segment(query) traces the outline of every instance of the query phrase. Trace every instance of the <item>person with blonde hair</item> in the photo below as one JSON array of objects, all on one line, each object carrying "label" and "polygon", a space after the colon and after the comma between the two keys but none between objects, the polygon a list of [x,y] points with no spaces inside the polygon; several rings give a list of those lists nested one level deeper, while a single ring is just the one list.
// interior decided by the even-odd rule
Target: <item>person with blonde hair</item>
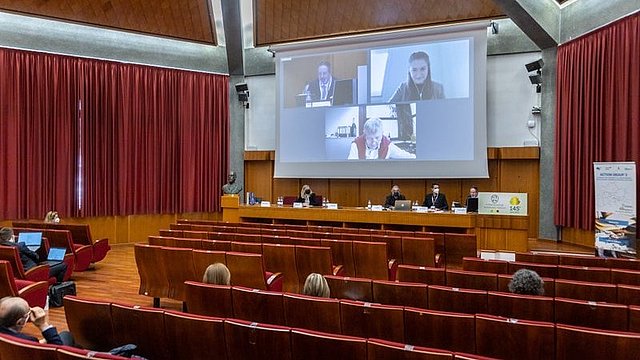
[{"label": "person with blonde hair", "polygon": [[307,276],[304,284],[302,293],[305,295],[318,297],[329,298],[330,296],[330,290],[327,282],[323,275],[316,273],[312,273]]},{"label": "person with blonde hair", "polygon": [[215,263],[208,266],[204,273],[202,282],[204,283],[216,285],[230,285],[230,281],[231,275],[229,269],[224,264],[220,263]]},{"label": "person with blonde hair", "polygon": [[301,202],[306,206],[321,206],[322,202],[321,198],[317,197],[309,185],[306,184],[301,187],[300,195],[297,199],[296,202]]},{"label": "person with blonde hair", "polygon": [[44,219],[44,222],[47,223],[58,223],[60,222],[60,218],[57,211],[53,211],[53,210],[47,213]]}]

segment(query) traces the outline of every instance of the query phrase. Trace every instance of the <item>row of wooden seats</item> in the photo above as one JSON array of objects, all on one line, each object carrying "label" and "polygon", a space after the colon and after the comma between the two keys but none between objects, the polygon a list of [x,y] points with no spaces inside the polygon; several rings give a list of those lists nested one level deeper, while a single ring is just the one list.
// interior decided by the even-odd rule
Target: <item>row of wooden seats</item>
[{"label": "row of wooden seats", "polygon": [[85,271],[90,267],[93,254],[93,248],[89,245],[75,244],[69,230],[46,229],[32,228],[14,227],[13,230],[17,235],[23,232],[41,232],[43,236],[47,238],[51,247],[65,248],[66,252],[74,255],[74,271]]},{"label": "row of wooden seats", "polygon": [[262,255],[245,253],[198,250],[157,246],[142,244],[135,244],[134,249],[135,258],[140,280],[139,294],[154,297],[154,306],[160,306],[160,298],[169,298],[184,301],[185,297],[185,289],[184,282],[201,280],[205,270],[209,265],[217,262],[226,264],[232,274],[231,281],[233,285],[246,286],[252,288],[278,291],[282,291],[282,274],[264,271],[263,259]]},{"label": "row of wooden seats", "polygon": [[[194,315],[171,311],[81,299],[69,296],[65,298],[65,312],[70,329],[79,344],[93,349],[108,348],[125,340],[138,345],[142,355],[151,359],[263,359],[411,359],[484,359],[488,357],[506,359],[576,359],[581,358],[604,359],[630,359],[640,352],[640,334],[598,330],[550,323],[511,319],[487,315],[469,315],[407,309],[408,316],[403,326],[412,329],[405,342],[392,342],[247,321]],[[419,342],[440,345],[441,350],[434,350],[437,346],[420,347]],[[372,317],[377,316],[373,311],[359,316]],[[523,348],[524,338],[528,347]],[[356,323],[360,319],[350,319]]]},{"label": "row of wooden seats", "polygon": [[318,332],[311,330],[251,322],[236,319],[202,316],[172,311],[91,300],[68,296],[65,300],[65,315],[70,329],[79,345],[93,349],[108,349],[124,342],[135,343],[141,355],[153,360],[178,359],[227,359],[231,360],[276,359],[280,360],[295,359],[339,359],[374,360],[407,359],[421,360],[434,359],[488,359],[474,354],[455,354],[450,351],[413,346],[376,339],[370,339]]},{"label": "row of wooden seats", "polygon": [[70,232],[73,243],[77,245],[85,245],[91,247],[92,251],[91,263],[95,263],[104,259],[110,249],[111,249],[107,238],[105,238],[94,240],[91,233],[89,224],[52,223],[47,223],[40,221],[13,221],[13,227],[24,228],[46,229],[59,230],[66,230]]},{"label": "row of wooden seats", "polygon": [[[365,242],[346,240],[328,240],[297,238],[288,238],[288,244],[274,243],[223,241],[173,238],[153,236],[149,236],[149,245],[180,247],[198,249],[213,248],[217,250],[263,254],[265,261],[265,267],[268,271],[284,273],[285,291],[297,292],[298,284],[303,284],[308,274],[308,268],[325,269],[321,274],[337,274],[336,270],[339,266],[340,275],[366,277],[377,279],[395,279],[396,259],[388,260],[387,245],[381,242]],[[427,249],[423,257],[433,257],[433,239],[408,239],[407,243],[412,242],[419,243],[416,247]],[[296,255],[305,251],[314,251],[317,257],[308,254]],[[333,264],[335,271],[327,272],[330,268],[327,264]],[[321,254],[318,248],[324,249]]]},{"label": "row of wooden seats", "polygon": [[69,346],[59,346],[46,344],[42,344],[6,335],[0,335],[0,352],[2,360],[65,360],[88,359],[105,359],[122,360],[128,358],[105,353],[100,353],[93,351],[81,349]]},{"label": "row of wooden seats", "polygon": [[516,261],[553,265],[558,265],[581,266],[603,268],[611,268],[635,270],[640,270],[640,261],[634,259],[588,256],[583,256],[568,254],[531,253],[533,252],[521,253],[516,253]]},{"label": "row of wooden seats", "polygon": [[[513,275],[476,272],[472,271],[458,270],[400,265],[397,271],[397,280],[401,282],[420,283],[435,285],[444,285],[453,287],[474,289],[479,290],[508,292],[508,285]],[[544,296],[546,296],[615,303],[627,305],[640,305],[640,286],[620,284],[600,283],[561,279],[543,278],[545,291]]]},{"label": "row of wooden seats", "polygon": [[[305,237],[343,239],[363,241],[384,241],[388,242],[390,256],[402,263],[412,263],[402,258],[399,240],[393,239],[404,237],[433,238],[436,243],[436,253],[441,255],[443,265],[449,253],[449,265],[460,266],[463,256],[477,256],[476,234],[441,233],[431,232],[363,229],[336,227],[296,225],[283,225],[276,228],[276,224],[254,224],[242,223],[218,225],[208,225],[178,222],[178,224],[171,224],[170,228],[175,230],[209,232],[217,233],[218,238],[224,234],[250,235]],[[184,235],[188,237],[192,235]]]},{"label": "row of wooden seats", "polygon": [[465,270],[495,274],[510,274],[520,269],[524,268],[532,270],[538,273],[541,277],[593,282],[604,283],[633,285],[640,286],[640,271],[614,268],[587,267],[583,266],[563,265],[556,265],[522,262],[518,261],[512,262],[493,260],[485,260],[475,257],[465,257],[463,260],[463,269]]},{"label": "row of wooden seats", "polygon": [[15,279],[11,265],[8,261],[0,260],[0,298],[7,296],[20,297],[27,301],[31,307],[38,306],[43,307],[45,306],[49,285],[48,281],[34,281],[19,279]]},{"label": "row of wooden seats", "polygon": [[[640,307],[572,299],[531,296],[429,285],[365,280],[327,276],[333,299],[321,299],[299,295],[225,286],[219,286],[193,282],[186,282],[187,311],[211,316],[232,317],[253,321],[292,326],[300,326],[320,331],[335,332],[341,325],[337,310],[343,308],[342,304],[349,304],[358,307],[364,314],[379,309],[381,322],[402,319],[402,310],[407,308],[470,314],[488,314],[528,320],[543,321],[602,329],[640,332]],[[381,331],[366,336],[401,342],[398,333],[387,328],[396,328],[394,324],[373,330],[365,324],[349,324],[365,331]],[[301,318],[312,323],[304,325],[287,321],[292,318]],[[346,330],[345,335],[364,336],[354,330]],[[345,300],[345,299],[369,297],[370,301]],[[308,309],[315,309],[311,314]]]},{"label": "row of wooden seats", "polygon": [[[0,245],[0,260],[8,261],[11,265],[15,278],[17,279],[33,281],[48,281],[50,285],[54,284],[57,278],[49,276],[49,267],[47,264],[43,264],[35,266],[26,271],[23,265],[18,247],[12,246],[4,246]],[[63,281],[67,281],[71,278],[75,261],[74,254],[66,253],[62,261],[68,266],[63,278]],[[45,253],[46,255],[49,250],[49,246],[48,239],[43,238],[43,246],[39,249],[38,254],[41,259],[46,259]]]}]

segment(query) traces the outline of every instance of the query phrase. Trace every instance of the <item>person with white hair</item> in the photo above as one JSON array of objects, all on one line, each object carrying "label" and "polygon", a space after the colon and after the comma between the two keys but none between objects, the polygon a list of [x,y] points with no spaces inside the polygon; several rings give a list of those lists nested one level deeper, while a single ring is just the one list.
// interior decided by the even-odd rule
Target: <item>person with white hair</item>
[{"label": "person with white hair", "polygon": [[363,130],[363,134],[355,138],[351,145],[348,159],[414,159],[415,155],[401,149],[391,141],[388,137],[383,134],[382,121],[378,118],[371,118],[364,123]]}]

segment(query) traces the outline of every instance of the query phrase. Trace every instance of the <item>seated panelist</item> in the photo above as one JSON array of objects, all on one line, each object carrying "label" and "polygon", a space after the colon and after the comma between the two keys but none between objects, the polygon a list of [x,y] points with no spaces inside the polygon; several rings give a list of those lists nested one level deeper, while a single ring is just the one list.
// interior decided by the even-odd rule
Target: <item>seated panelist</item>
[{"label": "seated panelist", "polygon": [[406,197],[402,194],[401,194],[399,186],[395,185],[394,184],[391,190],[391,194],[387,195],[384,206],[386,208],[393,208],[395,205],[396,200],[406,200]]},{"label": "seated panelist", "polygon": [[310,186],[305,184],[302,188],[300,193],[300,197],[295,201],[297,202],[301,202],[306,206],[322,206],[322,202],[321,198],[317,197],[315,193],[311,190]]},{"label": "seated panelist", "polygon": [[423,204],[423,206],[433,209],[440,210],[448,210],[448,203],[446,197],[444,193],[440,193],[439,188],[439,183],[432,183],[432,192],[426,195]]}]

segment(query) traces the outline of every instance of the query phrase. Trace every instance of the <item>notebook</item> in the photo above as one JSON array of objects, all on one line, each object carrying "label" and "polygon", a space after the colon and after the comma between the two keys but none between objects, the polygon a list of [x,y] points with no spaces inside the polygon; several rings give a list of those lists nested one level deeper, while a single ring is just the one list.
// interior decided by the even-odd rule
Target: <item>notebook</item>
[{"label": "notebook", "polygon": [[411,211],[412,207],[412,203],[411,200],[396,200],[394,206],[394,210],[399,211]]},{"label": "notebook", "polygon": [[468,198],[467,201],[467,212],[478,212],[478,198]]},{"label": "notebook", "polygon": [[64,258],[66,252],[66,248],[61,248],[52,247],[49,251],[47,259],[48,262],[61,262]]},{"label": "notebook", "polygon": [[19,234],[18,242],[22,242],[32,251],[36,251],[40,248],[42,240],[42,232],[24,232]]}]

